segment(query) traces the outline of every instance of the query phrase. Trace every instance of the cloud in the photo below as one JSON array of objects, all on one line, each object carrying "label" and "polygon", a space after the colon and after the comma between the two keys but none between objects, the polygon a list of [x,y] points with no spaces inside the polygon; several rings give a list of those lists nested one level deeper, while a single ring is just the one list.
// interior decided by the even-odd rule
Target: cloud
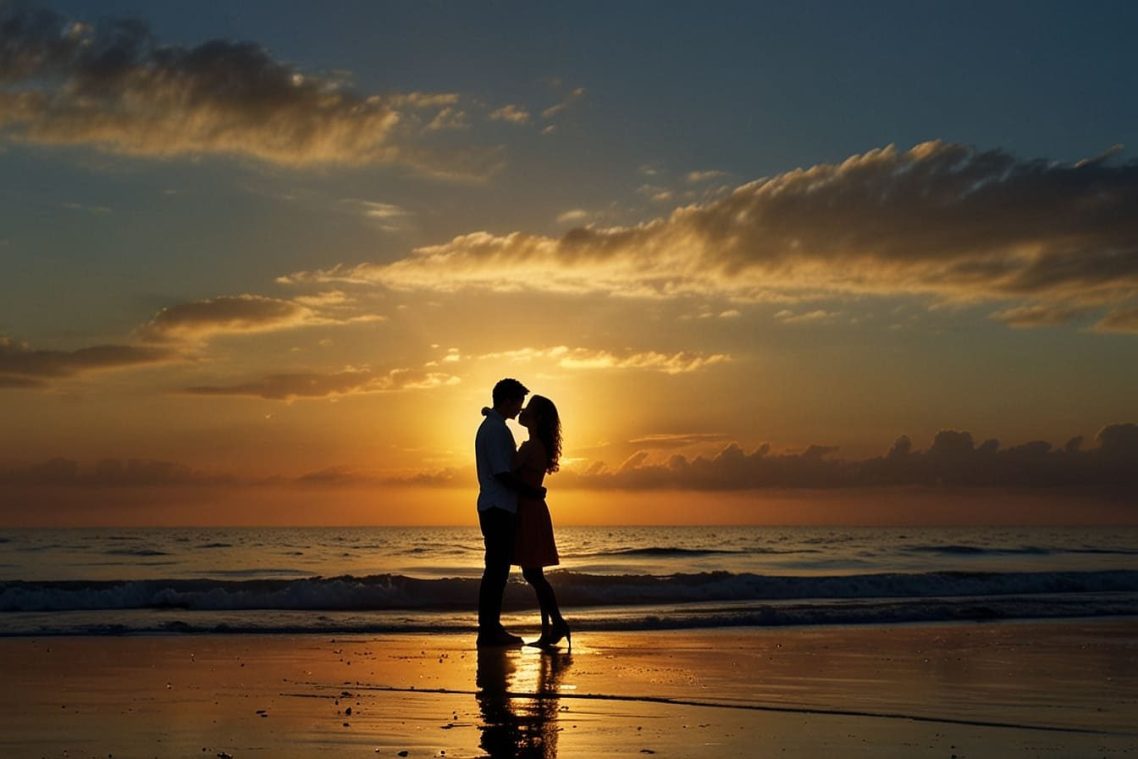
[{"label": "cloud", "polygon": [[369,218],[387,221],[400,219],[413,214],[399,206],[394,204],[350,198],[340,201],[346,206]]},{"label": "cloud", "polygon": [[327,308],[347,306],[353,303],[353,299],[341,290],[330,290],[308,295],[302,295],[291,298],[292,302],[313,308]]},{"label": "cloud", "polygon": [[659,185],[651,184],[644,184],[636,189],[637,193],[646,197],[656,203],[668,203],[675,200],[675,193],[667,188]]},{"label": "cloud", "polygon": [[578,224],[588,219],[591,214],[583,209],[571,209],[558,215],[556,219],[558,223],[567,224]]},{"label": "cloud", "polygon": [[446,468],[422,472],[402,474],[391,474],[368,472],[345,466],[332,466],[284,481],[290,484],[302,486],[331,487],[354,487],[387,485],[392,486],[452,486],[458,479],[459,472],[452,468]]},{"label": "cloud", "polygon": [[[471,288],[498,291],[543,289],[555,293],[602,293],[631,297],[669,298],[683,296],[727,297],[741,301],[916,293],[951,302],[1004,301],[1008,306],[1130,309],[1138,295],[1138,163],[1113,164],[1110,155],[1068,164],[1042,160],[1023,160],[1001,150],[984,150],[933,140],[903,151],[890,146],[853,156],[838,164],[821,164],[746,183],[725,195],[634,226],[575,228],[556,238],[517,231],[505,234],[474,231],[442,244],[418,248],[401,260],[294,273],[278,281],[371,283],[393,289],[449,291]],[[1120,310],[1103,322],[1127,324],[1127,310]]]},{"label": "cloud", "polygon": [[205,472],[172,462],[148,459],[101,459],[91,467],[85,467],[73,460],[59,457],[31,464],[0,466],[0,485],[32,485],[89,487],[130,487],[208,485],[234,485],[240,480],[234,475]]},{"label": "cloud", "polygon": [[830,312],[823,309],[816,309],[806,312],[796,313],[788,309],[782,309],[774,314],[774,318],[785,324],[799,324],[822,323],[831,321],[840,314],[834,312]]},{"label": "cloud", "polygon": [[349,368],[336,372],[298,372],[270,374],[253,380],[225,385],[203,385],[187,387],[184,392],[196,395],[225,396],[249,396],[272,400],[292,401],[297,399],[336,398],[353,395],[423,389],[456,384],[460,381],[459,377],[443,373],[403,368],[380,372],[365,368]]},{"label": "cloud", "polygon": [[425,131],[432,132],[439,131],[465,129],[470,127],[470,123],[466,111],[451,107],[444,107],[429,121],[425,127]]},{"label": "cloud", "polygon": [[51,380],[68,377],[88,372],[157,364],[177,359],[174,352],[162,348],[112,344],[91,346],[74,350],[54,350],[32,349],[27,342],[18,342],[7,336],[0,336],[0,388],[26,388],[47,386]]},{"label": "cloud", "polygon": [[885,455],[861,460],[834,459],[835,446],[812,445],[800,452],[775,454],[767,443],[747,453],[734,442],[712,457],[674,455],[664,462],[651,460],[647,446],[613,469],[598,462],[582,471],[563,470],[555,486],[597,489],[659,489],[732,490],[774,488],[847,488],[907,486],[945,487],[1078,488],[1104,490],[1123,495],[1138,495],[1138,423],[1109,424],[1096,435],[1097,447],[1084,451],[1081,436],[1057,448],[1045,441],[1033,441],[1003,449],[994,438],[976,445],[970,433],[948,429],[938,432],[927,449],[915,451],[908,436],[900,436]]},{"label": "cloud", "polygon": [[531,117],[529,111],[523,107],[511,104],[508,104],[498,109],[493,111],[488,115],[491,120],[503,121],[514,124],[520,125],[529,124]]},{"label": "cloud", "polygon": [[370,472],[344,466],[332,466],[295,477],[273,476],[260,478],[230,473],[202,470],[171,461],[132,458],[128,459],[104,458],[89,464],[61,457],[31,463],[19,462],[0,462],[0,487],[26,486],[35,487],[115,488],[182,487],[235,487],[282,486],[326,488],[384,486],[447,486],[458,482],[460,471],[449,468],[418,472]]},{"label": "cloud", "polygon": [[[977,445],[968,431],[940,430],[925,450],[915,450],[909,437],[901,435],[883,455],[859,460],[836,459],[834,446],[812,445],[799,452],[773,453],[768,443],[748,452],[733,442],[712,456],[673,455],[661,462],[652,457],[652,451],[715,441],[722,436],[704,433],[644,436],[644,447],[613,469],[598,461],[582,469],[564,467],[549,484],[556,489],[729,491],[733,490],[919,487],[927,489],[979,488],[1045,490],[1060,496],[1102,495],[1121,498],[1132,505],[1138,495],[1138,423],[1109,424],[1098,431],[1095,448],[1084,448],[1082,437],[1072,438],[1059,448],[1046,441],[1033,441],[1004,448],[993,438]],[[406,472],[367,471],[348,466],[330,466],[298,476],[252,477],[198,470],[172,462],[144,459],[105,459],[88,468],[71,459],[55,458],[36,463],[0,462],[0,485],[111,487],[205,485],[347,487],[402,485],[452,487],[465,476],[462,469],[448,468]]]},{"label": "cloud", "polygon": [[1001,310],[992,315],[993,319],[1013,327],[1028,328],[1043,326],[1052,326],[1067,323],[1093,310],[1083,306],[1071,306],[1058,304],[1037,304],[1013,307]]},{"label": "cloud", "polygon": [[142,20],[107,20],[95,25],[68,19],[47,9],[29,10],[14,4],[0,8],[0,136],[12,141],[40,145],[88,145],[115,154],[150,157],[209,155],[243,156],[285,166],[390,164],[399,163],[438,173],[478,173],[477,166],[462,166],[462,156],[445,157],[416,143],[423,132],[456,125],[461,119],[454,93],[397,93],[364,95],[353,92],[341,78],[306,74],[279,60],[256,43],[212,39],[194,47],[160,44]]},{"label": "cloud", "polygon": [[629,441],[629,445],[635,445],[647,450],[670,449],[679,448],[716,442],[725,440],[728,436],[722,433],[658,433],[635,438]]},{"label": "cloud", "polygon": [[542,118],[549,120],[560,114],[585,96],[586,90],[582,87],[578,87],[569,92],[560,102],[543,110],[541,114]]},{"label": "cloud", "polygon": [[730,361],[731,357],[726,354],[701,354],[689,352],[662,353],[653,351],[613,353],[609,351],[557,346],[549,348],[525,348],[479,355],[478,360],[489,359],[499,361],[526,362],[536,360],[553,361],[560,368],[571,370],[651,370],[673,375],[695,372],[711,366]]},{"label": "cloud", "polygon": [[715,170],[707,170],[705,171],[692,171],[687,174],[686,178],[689,183],[701,183],[725,176],[726,172]]},{"label": "cloud", "polygon": [[287,300],[252,294],[219,297],[177,304],[163,309],[136,331],[141,339],[153,342],[184,341],[201,341],[223,334],[252,334],[308,326],[380,321],[382,316],[371,314],[340,316],[332,314],[328,308],[345,304],[347,298],[342,292],[334,291]]},{"label": "cloud", "polygon": [[376,221],[381,229],[391,232],[400,231],[415,214],[395,204],[354,198],[345,198],[339,202],[342,207],[365,218]]},{"label": "cloud", "polygon": [[1124,307],[1116,308],[1094,325],[1093,330],[1100,332],[1111,332],[1138,333],[1138,304]]}]

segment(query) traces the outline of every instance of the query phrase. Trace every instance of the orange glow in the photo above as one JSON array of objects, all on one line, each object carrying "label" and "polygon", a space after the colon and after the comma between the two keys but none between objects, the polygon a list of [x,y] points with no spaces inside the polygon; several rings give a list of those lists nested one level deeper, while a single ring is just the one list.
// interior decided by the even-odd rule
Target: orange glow
[{"label": "orange glow", "polygon": [[[942,493],[905,489],[858,491],[756,491],[734,492],[558,490],[555,474],[547,479],[550,507],[555,526],[596,525],[997,525],[1138,524],[1138,516],[1125,504],[1094,501],[1081,501],[1078,521],[1071,519],[1071,498],[1043,493],[962,491]],[[375,525],[410,526],[476,526],[475,489],[434,487],[339,488],[265,487],[237,488],[149,488],[79,491],[75,488],[31,488],[10,492],[14,504],[37,504],[8,519],[11,526],[325,526]]]}]

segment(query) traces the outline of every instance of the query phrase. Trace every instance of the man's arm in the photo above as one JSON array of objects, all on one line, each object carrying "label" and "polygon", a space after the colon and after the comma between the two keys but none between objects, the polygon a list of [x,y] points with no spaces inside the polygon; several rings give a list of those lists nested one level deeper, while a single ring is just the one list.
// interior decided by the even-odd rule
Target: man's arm
[{"label": "man's arm", "polygon": [[544,486],[534,487],[525,482],[521,479],[512,471],[506,471],[493,475],[497,480],[506,487],[527,497],[540,499],[545,497],[547,490]]},{"label": "man's arm", "polygon": [[488,449],[490,469],[494,474],[495,479],[507,488],[522,495],[533,498],[544,498],[547,490],[543,487],[535,488],[517,476],[513,469],[513,462],[515,451],[512,437],[507,429],[503,426],[495,439],[490,440],[491,444]]}]

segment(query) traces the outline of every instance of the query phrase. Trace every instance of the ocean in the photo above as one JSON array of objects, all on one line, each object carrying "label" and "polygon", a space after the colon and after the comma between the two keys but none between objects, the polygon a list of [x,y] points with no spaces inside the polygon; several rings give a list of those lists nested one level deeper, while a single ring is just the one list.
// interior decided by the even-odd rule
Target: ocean
[{"label": "ocean", "polygon": [[[1138,614],[1138,528],[561,527],[556,531],[562,564],[547,570],[565,614],[577,630],[631,630],[763,625],[887,624],[936,621],[1086,617]],[[473,630],[482,545],[476,526],[433,528],[352,527],[0,529],[0,635],[183,633],[359,633]],[[530,630],[538,623],[534,595],[515,570],[505,596],[505,625]]]}]

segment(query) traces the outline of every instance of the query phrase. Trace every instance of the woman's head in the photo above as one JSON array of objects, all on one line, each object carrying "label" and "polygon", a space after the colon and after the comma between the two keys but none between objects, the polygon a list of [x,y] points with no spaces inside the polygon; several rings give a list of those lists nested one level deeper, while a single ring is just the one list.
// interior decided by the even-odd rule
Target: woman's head
[{"label": "woman's head", "polygon": [[554,404],[546,397],[539,395],[533,395],[526,406],[519,414],[518,421],[530,431],[532,435],[542,442],[549,458],[546,468],[548,473],[556,472],[559,468],[559,460],[561,453],[561,427],[558,412]]}]

